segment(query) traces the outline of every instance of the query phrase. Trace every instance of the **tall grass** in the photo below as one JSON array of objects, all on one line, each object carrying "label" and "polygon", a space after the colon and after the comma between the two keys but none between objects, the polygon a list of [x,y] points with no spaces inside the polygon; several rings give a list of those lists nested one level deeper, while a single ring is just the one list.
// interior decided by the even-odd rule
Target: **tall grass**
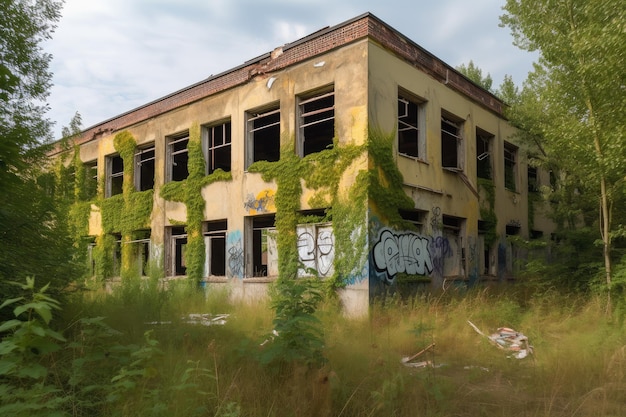
[{"label": "tall grass", "polygon": [[[316,314],[323,327],[325,365],[313,367],[303,365],[277,368],[260,360],[269,345],[274,316],[268,304],[232,303],[226,290],[206,291],[182,285],[166,289],[136,285],[107,293],[96,290],[76,295],[63,309],[62,330],[69,344],[46,359],[63,395],[72,400],[63,402],[60,415],[267,416],[616,416],[626,415],[626,332],[621,322],[607,319],[601,299],[548,293],[531,296],[508,289],[486,288],[468,292],[418,296],[412,299],[389,298],[373,305],[367,318],[344,318],[333,301],[322,306]],[[487,334],[500,327],[511,327],[527,335],[536,350],[534,356],[520,360],[511,358],[467,325],[469,319]],[[185,321],[189,313],[229,314],[225,325],[202,326]],[[426,362],[424,367],[409,367],[401,361],[434,344],[412,362]],[[103,401],[90,401],[88,386]],[[69,384],[81,375],[81,384]]]}]

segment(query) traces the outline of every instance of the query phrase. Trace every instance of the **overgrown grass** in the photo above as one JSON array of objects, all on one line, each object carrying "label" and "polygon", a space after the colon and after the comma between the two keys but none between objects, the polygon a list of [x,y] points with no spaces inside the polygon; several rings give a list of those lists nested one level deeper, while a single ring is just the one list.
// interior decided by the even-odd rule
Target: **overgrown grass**
[{"label": "overgrown grass", "polygon": [[[262,303],[253,305],[230,302],[226,291],[206,291],[179,284],[166,290],[155,287],[135,285],[107,293],[95,290],[76,294],[50,326],[63,334],[67,341],[56,341],[60,348],[36,359],[48,369],[39,386],[51,388],[44,393],[59,415],[180,416],[398,416],[626,416],[626,333],[622,323],[606,317],[602,300],[550,293],[529,297],[511,287],[479,289],[461,294],[425,295],[408,300],[389,298],[373,306],[368,318],[352,319],[343,317],[332,302],[322,306],[316,314],[323,330],[325,365],[311,366],[296,361],[287,366],[264,364],[262,358],[273,342],[265,342],[275,325],[271,307]],[[536,355],[520,360],[511,358],[467,325],[469,319],[487,334],[500,327],[511,327],[529,336]],[[207,326],[189,323],[185,318],[190,314],[229,314],[225,324]],[[401,360],[435,344],[413,362],[426,361],[429,365],[419,368],[405,366]],[[19,360],[34,360],[30,352]],[[29,412],[16,415],[55,415]],[[16,336],[7,331],[5,341]],[[5,386],[10,374],[0,381]]]}]

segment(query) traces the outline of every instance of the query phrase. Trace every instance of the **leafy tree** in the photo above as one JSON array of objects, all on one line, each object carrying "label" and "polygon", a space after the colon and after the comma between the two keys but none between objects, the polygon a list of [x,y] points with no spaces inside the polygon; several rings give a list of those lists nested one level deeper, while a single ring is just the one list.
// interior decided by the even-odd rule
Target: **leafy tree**
[{"label": "leafy tree", "polygon": [[51,74],[48,67],[51,56],[43,52],[41,43],[50,37],[59,18],[62,2],[51,0],[0,0],[0,271],[0,292],[7,296],[16,291],[6,284],[7,280],[22,280],[27,276],[37,276],[42,279],[54,281],[50,289],[59,288],[71,277],[71,246],[62,227],[63,219],[56,211],[51,178],[41,175],[46,162],[46,153],[51,143],[51,122],[44,117],[47,106],[45,102],[51,83]]},{"label": "leafy tree", "polygon": [[610,295],[613,286],[612,275],[613,236],[622,220],[613,215],[619,214],[625,191],[626,153],[626,70],[626,10],[622,0],[507,0],[501,22],[512,31],[515,45],[529,51],[540,51],[539,59],[524,86],[519,102],[511,111],[510,118],[542,146],[548,163],[561,168],[562,177],[567,178],[571,191],[577,193],[577,200],[585,204],[592,202],[599,212],[596,217],[602,242],[605,283]]},{"label": "leafy tree", "polygon": [[486,90],[492,92],[492,87],[493,81],[491,76],[488,72],[484,77],[481,69],[478,66],[477,67],[471,59],[467,65],[463,64],[455,68],[472,81]]}]

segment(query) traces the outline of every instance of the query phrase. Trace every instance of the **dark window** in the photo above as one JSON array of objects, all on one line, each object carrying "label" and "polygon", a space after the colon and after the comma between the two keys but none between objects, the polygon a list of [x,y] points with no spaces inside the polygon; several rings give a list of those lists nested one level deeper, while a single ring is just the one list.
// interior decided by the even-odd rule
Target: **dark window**
[{"label": "dark window", "polygon": [[512,191],[516,191],[516,170],[517,148],[511,144],[504,142],[504,152],[505,184],[505,188],[506,188]]},{"label": "dark window", "polygon": [[476,131],[476,143],[477,165],[477,178],[492,179],[492,166],[491,149],[494,136],[477,128]]},{"label": "dark window", "polygon": [[461,169],[460,159],[461,131],[461,123],[453,121],[443,116],[441,121],[442,159],[442,165],[444,168]]},{"label": "dark window", "polygon": [[135,157],[135,188],[139,191],[146,191],[154,188],[155,168],[155,150],[154,145],[137,150]]},{"label": "dark window", "polygon": [[251,270],[247,274],[248,276],[259,277],[273,275],[273,273],[270,269],[270,264],[274,256],[272,253],[272,242],[274,238],[275,216],[270,214],[269,216],[256,216],[251,218],[252,234],[252,252],[248,254],[251,258],[250,266]]},{"label": "dark window", "polygon": [[537,168],[529,165],[528,168],[527,172],[528,180],[528,191],[531,192],[538,192],[539,190],[539,184],[538,177]]},{"label": "dark window", "polygon": [[227,220],[222,220],[218,221],[204,222],[204,233],[207,261],[208,271],[206,271],[206,276],[226,276],[226,240]]},{"label": "dark window", "polygon": [[106,193],[106,197],[110,197],[122,193],[123,189],[123,178],[124,166],[123,159],[118,155],[117,155],[107,157],[107,174]]},{"label": "dark window", "polygon": [[417,158],[423,158],[421,147],[423,146],[423,141],[420,128],[420,116],[421,104],[404,96],[398,96],[398,118],[397,122],[398,138],[398,151],[400,154]]},{"label": "dark window", "polygon": [[207,174],[213,173],[216,169],[220,169],[226,172],[231,172],[231,122],[229,121],[219,124],[205,127],[205,134],[206,140],[204,150],[205,148],[205,157],[207,164]]},{"label": "dark window", "polygon": [[97,193],[98,180],[97,171],[97,160],[85,163],[84,162],[85,175],[84,192],[83,196],[85,200],[90,200],[96,197]]},{"label": "dark window", "polygon": [[181,181],[187,178],[189,174],[188,169],[188,144],[189,138],[186,133],[184,136],[180,136],[168,138],[167,152],[168,160],[168,174],[167,181]]},{"label": "dark window", "polygon": [[254,162],[262,160],[272,162],[278,161],[280,157],[280,111],[277,106],[269,109],[247,113],[247,133],[246,168]]},{"label": "dark window", "polygon": [[405,210],[399,209],[399,213],[402,219],[413,224],[418,232],[422,232],[425,217],[427,213],[426,211],[414,209],[412,210]]},{"label": "dark window", "polygon": [[299,101],[299,150],[300,156],[305,156],[309,154],[319,152],[332,147],[335,133],[335,113],[334,106],[335,100],[334,91],[330,91],[312,96],[301,97]]},{"label": "dark window", "polygon": [[187,242],[187,235],[183,226],[176,226],[172,227],[168,227],[166,232],[169,243],[167,249],[168,251],[166,259],[167,273],[170,276],[181,276],[186,275],[186,263],[185,254]]}]

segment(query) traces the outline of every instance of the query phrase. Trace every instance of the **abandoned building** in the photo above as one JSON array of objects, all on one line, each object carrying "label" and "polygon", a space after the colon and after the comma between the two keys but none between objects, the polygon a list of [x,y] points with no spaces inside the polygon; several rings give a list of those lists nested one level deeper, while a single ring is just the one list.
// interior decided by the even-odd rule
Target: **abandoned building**
[{"label": "abandoned building", "polygon": [[348,314],[366,312],[373,297],[392,286],[417,285],[434,287],[516,279],[516,261],[524,258],[511,235],[530,240],[553,232],[542,201],[534,196],[539,185],[548,183],[547,174],[528,165],[526,151],[516,143],[515,130],[503,115],[505,104],[369,12],[343,23],[323,29],[186,88],[88,128],[74,138],[74,147],[56,150],[55,157],[73,170],[77,197],[70,214],[74,235],[89,254],[90,274],[102,280],[123,279],[129,275],[148,275],[151,265],[160,270],[165,279],[183,278],[197,281],[206,288],[227,287],[233,297],[251,300],[264,296],[268,285],[283,273],[294,277],[317,276],[334,284]]}]

